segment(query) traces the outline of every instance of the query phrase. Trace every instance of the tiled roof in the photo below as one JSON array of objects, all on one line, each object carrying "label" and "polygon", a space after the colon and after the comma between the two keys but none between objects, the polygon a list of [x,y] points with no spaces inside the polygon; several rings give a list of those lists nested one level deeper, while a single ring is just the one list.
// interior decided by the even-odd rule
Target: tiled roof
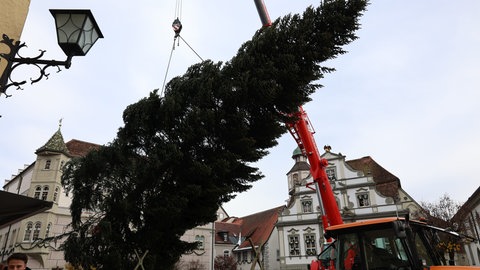
[{"label": "tiled roof", "polygon": [[[241,232],[242,240],[244,240],[241,244],[237,249],[246,248],[251,248],[250,242],[246,239],[250,238],[256,247],[265,244],[268,240],[274,228],[278,218],[279,214],[286,206],[281,206],[275,208],[240,218],[230,219],[219,223],[225,223],[223,224],[216,223],[217,238],[220,227],[226,231],[229,229],[238,231],[229,232],[229,234],[234,233],[239,235],[239,229]],[[220,238],[217,239],[221,240]]]},{"label": "tiled roof", "polygon": [[468,199],[461,207],[457,212],[452,219],[458,222],[460,222],[465,219],[469,215],[471,211],[480,204],[480,188],[479,186]]},{"label": "tiled roof", "polygon": [[296,162],[294,165],[287,174],[290,174],[291,172],[300,171],[309,171],[310,169],[310,165],[308,163],[304,161],[299,161],[301,162]]},{"label": "tiled roof", "polygon": [[367,156],[362,158],[346,161],[347,164],[354,169],[362,171],[366,176],[369,175],[373,176],[373,179],[376,184],[376,188],[382,195],[390,197],[396,197],[398,194],[398,190],[401,186],[399,178],[389,172],[373,160],[370,156]]},{"label": "tiled roof", "polygon": [[[240,224],[235,223],[223,222],[215,222],[215,232],[216,230],[215,239],[215,243],[220,244],[237,244],[238,240],[239,235],[240,236],[241,232],[241,228]],[[222,237],[221,233],[227,233],[228,235],[227,241],[225,241],[224,237]]]},{"label": "tiled roof", "polygon": [[90,151],[98,149],[103,146],[96,144],[82,141],[74,139],[73,139],[66,143],[66,146],[72,157],[79,157],[86,156]]},{"label": "tiled roof", "polygon": [[39,154],[47,152],[65,153],[67,156],[76,157],[80,157],[84,156],[90,152],[91,150],[98,149],[102,146],[97,144],[96,144],[75,139],[70,140],[69,142],[65,143],[60,127],[45,144],[41,147],[37,149],[35,153]]},{"label": "tiled roof", "polygon": [[37,149],[35,153],[38,154],[45,152],[52,152],[63,153],[67,155],[69,155],[69,153],[64,141],[62,134],[60,129],[58,129],[47,142],[46,144],[41,147]]}]

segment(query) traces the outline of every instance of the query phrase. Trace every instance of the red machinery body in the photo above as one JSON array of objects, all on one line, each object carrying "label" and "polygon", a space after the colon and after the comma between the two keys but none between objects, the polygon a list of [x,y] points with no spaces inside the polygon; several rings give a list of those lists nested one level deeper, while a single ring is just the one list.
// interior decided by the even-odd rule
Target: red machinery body
[{"label": "red machinery body", "polygon": [[291,134],[297,143],[303,154],[307,157],[310,164],[310,170],[315,186],[320,198],[323,210],[322,220],[324,228],[334,225],[344,224],[339,210],[325,169],[328,165],[328,161],[320,156],[318,149],[313,136],[314,131],[309,122],[309,118],[301,106],[300,106],[298,111],[294,116],[296,120],[294,122],[286,124]]}]

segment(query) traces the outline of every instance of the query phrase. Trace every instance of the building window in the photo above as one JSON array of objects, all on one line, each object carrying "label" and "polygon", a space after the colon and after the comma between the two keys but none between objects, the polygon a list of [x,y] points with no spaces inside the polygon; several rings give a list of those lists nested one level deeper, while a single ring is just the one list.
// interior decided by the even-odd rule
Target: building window
[{"label": "building window", "polygon": [[4,238],[4,242],[5,240],[4,245],[1,245],[0,248],[2,248],[7,245],[8,233],[5,233]]},{"label": "building window", "polygon": [[57,202],[59,191],[59,187],[55,187],[54,193],[53,196],[53,202]]},{"label": "building window", "polygon": [[299,239],[299,235],[295,234],[296,235],[289,235],[289,254],[292,256],[300,255]]},{"label": "building window", "polygon": [[40,232],[41,228],[41,224],[40,222],[36,222],[34,227],[33,236],[33,241],[37,240],[38,239],[39,239]]},{"label": "building window", "polygon": [[28,222],[30,223],[27,223],[25,230],[24,241],[28,242],[31,241],[31,236],[33,227],[33,223],[32,222]]},{"label": "building window", "polygon": [[480,225],[480,217],[478,212],[476,211],[475,210],[476,221],[478,225],[479,227]]},{"label": "building window", "polygon": [[315,256],[317,255],[316,246],[316,239],[315,234],[305,234],[304,239],[305,237],[305,244],[306,254],[310,256]]},{"label": "building window", "polygon": [[360,193],[362,194],[357,194],[357,198],[359,207],[366,207],[370,206],[369,196],[368,193]]},{"label": "building window", "polygon": [[248,255],[247,251],[243,251],[242,254],[242,262],[246,263],[248,260]]},{"label": "building window", "polygon": [[62,160],[60,163],[60,168],[59,166],[60,170],[63,169],[64,163],[66,163]]},{"label": "building window", "polygon": [[292,177],[293,181],[293,184],[296,185],[300,185],[300,182],[298,178],[298,174],[296,173],[294,173]]},{"label": "building window", "polygon": [[10,242],[9,247],[13,247],[14,244],[16,239],[17,234],[17,230],[15,228],[12,232]]},{"label": "building window", "polygon": [[201,235],[196,235],[195,237],[195,241],[198,243],[197,248],[197,249],[202,250],[206,249],[205,248],[205,236]]},{"label": "building window", "polygon": [[220,232],[220,235],[223,241],[223,242],[227,242],[228,240],[228,232]]},{"label": "building window", "polygon": [[40,186],[36,186],[35,189],[34,198],[36,199],[40,199],[41,190],[42,190]]},{"label": "building window", "polygon": [[48,238],[49,236],[52,224],[53,223],[48,223],[46,227],[45,236],[45,238]]},{"label": "building window", "polygon": [[52,160],[46,160],[45,167],[45,168],[43,169],[48,170],[50,169],[51,161]]},{"label": "building window", "polygon": [[224,257],[229,257],[230,255],[230,251],[229,250],[225,250],[223,251]]},{"label": "building window", "polygon": [[327,169],[326,167],[326,172],[327,176],[330,181],[335,181],[337,179],[336,175],[336,171],[335,167],[328,167]]},{"label": "building window", "polygon": [[312,200],[310,199],[308,200],[303,200],[301,201],[303,213],[311,213],[313,212],[312,207]]},{"label": "building window", "polygon": [[42,194],[41,199],[43,200],[47,200],[49,188],[48,186],[44,186],[42,192]]}]

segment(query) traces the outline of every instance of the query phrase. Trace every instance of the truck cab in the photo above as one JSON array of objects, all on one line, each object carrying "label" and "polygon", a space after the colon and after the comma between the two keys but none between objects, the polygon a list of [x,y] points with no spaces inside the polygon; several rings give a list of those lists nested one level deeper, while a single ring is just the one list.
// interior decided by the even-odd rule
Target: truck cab
[{"label": "truck cab", "polygon": [[[327,236],[334,238],[334,242],[328,244],[318,258],[318,269],[367,270],[380,270],[395,269],[399,270],[430,269],[462,269],[462,266],[449,266],[448,262],[437,248],[439,239],[439,233],[449,233],[443,230],[429,226],[425,222],[411,221],[406,219],[392,217],[337,225],[326,228]],[[452,238],[459,235],[452,234]]]}]

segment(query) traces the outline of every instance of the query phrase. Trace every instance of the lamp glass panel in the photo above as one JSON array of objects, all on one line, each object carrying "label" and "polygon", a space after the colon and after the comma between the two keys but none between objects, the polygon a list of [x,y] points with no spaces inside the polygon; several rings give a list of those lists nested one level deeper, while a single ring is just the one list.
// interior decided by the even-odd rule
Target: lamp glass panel
[{"label": "lamp glass panel", "polygon": [[98,33],[96,30],[95,26],[92,21],[88,16],[85,21],[85,22],[82,33],[79,40],[79,44],[81,47],[85,55],[90,49],[99,37]]},{"label": "lamp glass panel", "polygon": [[56,13],[56,22],[58,38],[58,43],[77,43],[86,15],[82,14],[66,14]]}]

